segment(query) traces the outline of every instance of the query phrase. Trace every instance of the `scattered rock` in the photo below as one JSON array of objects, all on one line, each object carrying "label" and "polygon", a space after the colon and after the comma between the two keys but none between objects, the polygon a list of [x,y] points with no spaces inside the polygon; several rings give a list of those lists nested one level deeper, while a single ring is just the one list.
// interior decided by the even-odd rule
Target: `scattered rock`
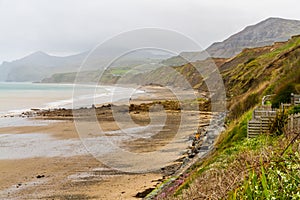
[{"label": "scattered rock", "polygon": [[39,179],[40,178],[44,178],[46,176],[44,175],[38,175],[35,177]]},{"label": "scattered rock", "polygon": [[155,189],[156,188],[149,188],[147,189],[142,192],[138,192],[135,196],[135,197],[140,198],[144,198],[145,197]]}]

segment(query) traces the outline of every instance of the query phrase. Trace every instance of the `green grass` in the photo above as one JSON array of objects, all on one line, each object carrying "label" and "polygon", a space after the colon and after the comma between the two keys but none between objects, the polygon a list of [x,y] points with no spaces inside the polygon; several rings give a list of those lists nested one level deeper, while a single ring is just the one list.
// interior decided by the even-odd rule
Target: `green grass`
[{"label": "green grass", "polygon": [[250,110],[241,116],[241,118],[232,123],[232,124],[227,131],[220,136],[218,143],[218,149],[224,149],[232,145],[233,145],[233,143],[241,140],[247,137],[247,125],[248,121],[252,118],[252,114],[253,110]]},{"label": "green grass", "polygon": [[113,68],[112,70],[111,68],[111,72],[110,70],[111,74],[115,75],[119,75],[120,76],[125,74],[129,72],[131,70],[129,69],[117,68]]},{"label": "green grass", "polygon": [[[299,143],[289,148],[283,156],[280,156],[282,151],[288,142],[283,135],[279,136],[272,136],[264,134],[251,139],[245,137],[246,131],[246,121],[251,118],[251,110],[242,116],[240,120],[236,122],[234,126],[228,129],[220,142],[216,151],[210,156],[195,166],[189,173],[191,174],[184,184],[179,187],[175,194],[180,199],[184,190],[188,190],[195,182],[195,181],[203,176],[206,177],[210,170],[231,170],[233,163],[245,169],[249,169],[248,176],[239,184],[228,192],[226,199],[300,199],[300,157],[299,152],[295,152],[295,148]],[[253,169],[251,165],[258,162],[250,159],[246,162],[242,161],[249,155],[255,155],[260,157],[260,160]],[[194,198],[192,195],[190,199]]]},{"label": "green grass", "polygon": [[283,199],[281,200],[290,199],[300,199],[300,159],[299,152],[290,151],[290,153],[285,153],[282,157],[274,156],[272,161],[268,165],[261,162],[261,168],[259,172],[253,170],[249,172],[249,176],[248,177],[241,186],[230,192],[229,199],[235,200],[236,199]]},{"label": "green grass", "polygon": [[299,38],[295,38],[291,40],[291,41],[280,47],[275,50],[265,54],[260,57],[262,59],[271,59],[279,55],[281,55],[281,53],[286,51],[289,50],[290,50],[295,47],[300,45],[300,38],[298,37]]}]

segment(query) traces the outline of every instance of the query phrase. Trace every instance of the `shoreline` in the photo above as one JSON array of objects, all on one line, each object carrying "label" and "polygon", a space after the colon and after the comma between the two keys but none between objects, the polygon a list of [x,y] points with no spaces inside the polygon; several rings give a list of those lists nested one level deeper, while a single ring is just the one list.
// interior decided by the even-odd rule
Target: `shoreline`
[{"label": "shoreline", "polygon": [[[111,178],[105,179],[105,183],[118,184],[115,189],[107,186],[103,183],[103,175],[107,178],[107,174],[97,171],[99,177],[96,178],[92,176],[88,176],[83,179],[81,183],[87,185],[89,192],[83,191],[82,192],[87,200],[91,194],[95,195],[92,190],[103,191],[111,190],[114,191],[108,199],[113,198],[135,199],[142,196],[145,196],[153,190],[148,188],[154,188],[161,183],[167,178],[175,173],[183,164],[188,162],[185,158],[190,156],[194,158],[195,154],[193,146],[187,147],[186,153],[169,165],[158,171],[149,173],[133,174],[119,174],[115,177],[110,174]],[[75,139],[79,140],[73,120],[73,116],[70,116],[70,110],[64,109],[58,109],[51,111],[38,111],[33,115],[28,118],[32,120],[56,120],[60,122],[51,123],[46,126],[20,127],[12,127],[0,128],[0,133],[7,132],[11,134],[23,134],[36,132],[49,135],[57,140]],[[163,88],[152,88],[152,93],[156,96],[149,100],[149,94],[145,93],[144,97],[140,97],[133,99],[130,103],[137,106],[131,107],[130,115],[138,125],[147,125],[149,122],[149,117],[147,113],[147,105],[152,102],[161,99],[166,99],[165,92],[160,91]],[[153,151],[167,143],[173,137],[171,133],[170,137],[164,138],[157,136],[157,139],[150,138],[134,140],[121,143],[122,147],[130,151],[137,152],[141,152],[145,151],[145,144],[152,144],[146,151]],[[92,109],[99,110],[97,118],[106,131],[116,131],[118,128],[112,119],[110,112],[111,106],[115,106],[122,109],[123,104],[121,102],[116,105],[109,106],[105,105],[99,105],[95,108],[85,109],[85,111]],[[80,171],[89,174],[89,171],[93,171],[93,167],[96,168],[104,165],[94,161],[89,161],[88,171],[85,167],[73,171],[65,168],[56,168],[56,172],[68,174],[71,176],[74,171]],[[190,115],[202,114],[204,118],[202,120],[202,128],[207,126],[205,120],[209,120],[211,113],[207,112],[200,112],[198,111]],[[79,163],[91,155],[84,155],[77,157],[69,157],[65,158],[75,163]],[[54,158],[39,158],[45,162],[57,162],[56,159],[63,165],[63,159],[52,157]],[[168,116],[176,121],[176,115],[180,115],[180,111],[176,110],[169,110]],[[48,175],[61,181],[72,182],[65,176]],[[0,160],[0,168],[3,172],[5,163],[10,163],[14,162],[18,163],[18,160],[14,160],[6,161]],[[26,195],[31,189],[15,190],[16,195],[21,194]],[[35,190],[41,190],[46,194],[44,186],[34,186]],[[191,131],[185,135],[189,135],[190,144],[195,136]],[[137,184],[129,180],[132,175],[136,182],[142,181],[145,184]],[[70,195],[76,194],[73,187],[69,187]],[[25,177],[21,180],[16,182],[16,188],[20,182],[24,182]],[[133,184],[130,191],[126,191],[129,184]],[[28,164],[31,158],[21,161]],[[21,188],[25,184],[21,184],[17,189]],[[120,191],[119,197],[114,196]],[[61,193],[59,188],[57,188],[58,194]],[[86,120],[89,118],[84,118],[80,120]],[[48,116],[52,114],[52,118]],[[58,186],[54,183],[54,187]],[[59,114],[56,112],[63,112]],[[170,105],[164,105],[170,107]]]},{"label": "shoreline", "polygon": [[[136,89],[133,85],[116,86],[110,85],[79,84],[57,83],[45,84],[47,83],[34,83],[28,82],[24,83],[16,82],[0,82],[0,84],[4,84],[9,86],[8,91],[12,86],[16,86],[17,89],[11,91],[18,93],[21,91],[17,88],[24,85],[25,91],[34,92],[34,102],[31,96],[25,95],[20,95],[17,102],[18,103],[9,101],[9,103],[3,102],[5,106],[2,106],[0,112],[0,118],[17,117],[15,116],[23,117],[27,117],[37,111],[42,110],[50,110],[62,108],[69,109],[73,109],[73,105],[72,104],[78,105],[74,109],[82,107],[88,107],[92,106],[92,99],[96,100],[103,104],[111,101],[112,100],[105,97],[113,91],[117,90],[115,98],[113,102],[121,102],[122,98],[120,98],[120,95],[133,92],[134,97],[140,95],[138,94],[142,94],[146,91]],[[29,104],[25,104],[20,105],[21,101],[20,98],[26,98],[30,99]],[[48,92],[52,93],[49,96],[44,92]],[[53,97],[53,92],[57,92]],[[75,99],[73,95],[77,95]],[[10,97],[15,99],[15,96]],[[60,92],[64,90],[66,92]],[[44,96],[48,96],[46,99]]]}]

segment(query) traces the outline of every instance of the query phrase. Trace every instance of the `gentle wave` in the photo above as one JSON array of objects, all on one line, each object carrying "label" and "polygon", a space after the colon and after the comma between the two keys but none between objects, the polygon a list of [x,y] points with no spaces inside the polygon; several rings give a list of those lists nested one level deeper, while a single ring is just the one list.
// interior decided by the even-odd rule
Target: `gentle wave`
[{"label": "gentle wave", "polygon": [[33,109],[75,108],[86,107],[90,107],[95,104],[112,103],[124,99],[130,99],[132,94],[141,94],[145,92],[134,88],[111,86],[79,85],[74,86],[73,84],[44,84],[22,83],[0,83],[0,98],[0,109],[0,117],[14,116],[18,116],[25,112],[31,111]]}]

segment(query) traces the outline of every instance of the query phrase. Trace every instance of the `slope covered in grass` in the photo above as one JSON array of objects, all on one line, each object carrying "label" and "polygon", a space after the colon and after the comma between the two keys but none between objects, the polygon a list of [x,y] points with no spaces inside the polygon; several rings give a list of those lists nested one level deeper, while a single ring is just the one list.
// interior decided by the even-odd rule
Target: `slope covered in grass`
[{"label": "slope covered in grass", "polygon": [[[183,177],[183,183],[172,192],[164,199],[300,199],[300,140],[299,133],[300,129],[293,132],[285,132],[281,135],[273,134],[266,134],[253,139],[247,139],[247,121],[251,118],[252,112],[255,106],[260,104],[261,98],[265,95],[269,95],[274,94],[272,101],[274,107],[278,106],[279,102],[289,103],[291,92],[299,93],[300,75],[300,38],[299,35],[284,43],[278,43],[272,46],[261,48],[247,49],[237,56],[220,67],[224,80],[227,91],[229,113],[227,123],[227,129],[219,137],[214,149],[208,157],[200,161],[189,170]],[[293,107],[288,113],[297,113],[298,107]]]}]

